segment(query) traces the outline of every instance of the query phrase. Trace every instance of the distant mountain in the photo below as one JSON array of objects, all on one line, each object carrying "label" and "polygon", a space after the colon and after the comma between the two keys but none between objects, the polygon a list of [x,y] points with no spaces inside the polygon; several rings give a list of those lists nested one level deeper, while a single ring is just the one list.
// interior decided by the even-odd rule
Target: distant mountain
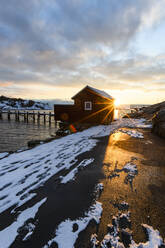
[{"label": "distant mountain", "polygon": [[30,100],[26,100],[19,98],[11,98],[3,96],[0,96],[0,110],[16,110],[20,109],[33,110],[47,110],[51,109],[51,105],[50,107],[49,104],[45,102]]}]

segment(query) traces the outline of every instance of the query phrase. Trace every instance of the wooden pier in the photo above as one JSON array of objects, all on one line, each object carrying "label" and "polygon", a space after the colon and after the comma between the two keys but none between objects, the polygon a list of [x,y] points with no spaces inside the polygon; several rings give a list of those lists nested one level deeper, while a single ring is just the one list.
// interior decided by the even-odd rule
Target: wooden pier
[{"label": "wooden pier", "polygon": [[[14,120],[17,121],[23,120],[28,123],[31,118],[34,123],[37,119],[38,124],[40,121],[42,117],[44,124],[48,121],[50,125],[53,117],[53,120],[55,120],[55,116],[54,113],[49,112],[49,113],[37,111],[38,112],[32,111],[23,111],[19,110],[11,111],[1,111],[0,109],[0,120],[2,120],[6,114],[9,121],[12,119],[16,119]],[[13,116],[15,118],[10,118]]]}]

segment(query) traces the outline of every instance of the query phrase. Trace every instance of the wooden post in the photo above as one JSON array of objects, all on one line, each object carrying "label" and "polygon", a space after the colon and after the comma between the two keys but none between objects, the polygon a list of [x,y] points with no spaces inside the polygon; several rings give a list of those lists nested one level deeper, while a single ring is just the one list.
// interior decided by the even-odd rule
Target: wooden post
[{"label": "wooden post", "polygon": [[40,112],[38,110],[38,117],[37,121],[40,122]]},{"label": "wooden post", "polygon": [[29,120],[29,114],[27,110],[27,124]]},{"label": "wooden post", "polygon": [[49,123],[51,126],[51,112],[49,112]]},{"label": "wooden post", "polygon": [[55,124],[55,128],[57,128],[57,121],[55,117],[55,112],[54,114],[54,118]]},{"label": "wooden post", "polygon": [[19,121],[19,111],[17,111],[17,121]]},{"label": "wooden post", "polygon": [[10,120],[10,109],[8,112],[8,120]]},{"label": "wooden post", "polygon": [[33,110],[33,122],[35,122],[35,114]]},{"label": "wooden post", "polygon": [[46,116],[44,111],[44,125],[46,122]]},{"label": "wooden post", "polygon": [[24,122],[26,122],[26,112],[24,112]]},{"label": "wooden post", "polygon": [[15,109],[15,121],[17,121],[17,113]]}]

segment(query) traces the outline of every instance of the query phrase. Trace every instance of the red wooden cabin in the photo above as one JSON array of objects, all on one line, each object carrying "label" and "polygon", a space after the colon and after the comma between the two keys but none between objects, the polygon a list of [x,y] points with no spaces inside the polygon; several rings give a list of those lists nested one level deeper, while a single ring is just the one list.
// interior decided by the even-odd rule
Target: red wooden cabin
[{"label": "red wooden cabin", "polygon": [[113,120],[114,114],[114,98],[105,92],[94,88],[89,86],[87,86],[84,88],[71,98],[74,100],[74,104],[70,105],[56,104],[54,106],[55,120],[58,121],[58,120],[63,121],[70,123],[83,123],[104,124],[108,124]]}]

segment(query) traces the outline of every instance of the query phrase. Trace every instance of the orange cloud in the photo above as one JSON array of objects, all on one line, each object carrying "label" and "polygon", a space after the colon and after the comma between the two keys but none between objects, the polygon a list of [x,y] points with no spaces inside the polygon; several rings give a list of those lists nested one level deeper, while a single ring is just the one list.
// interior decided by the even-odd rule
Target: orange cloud
[{"label": "orange cloud", "polygon": [[0,87],[8,87],[14,84],[11,82],[0,82]]}]

